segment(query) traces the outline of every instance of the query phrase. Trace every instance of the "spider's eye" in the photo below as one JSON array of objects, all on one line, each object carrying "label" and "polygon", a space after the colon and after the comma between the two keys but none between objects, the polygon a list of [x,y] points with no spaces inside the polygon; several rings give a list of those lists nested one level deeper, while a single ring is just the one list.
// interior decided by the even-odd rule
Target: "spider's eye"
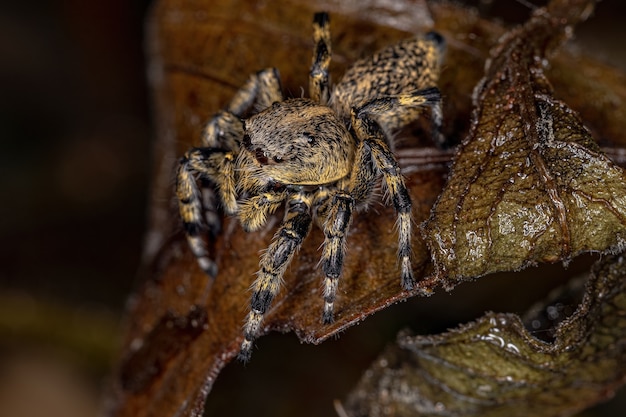
[{"label": "spider's eye", "polygon": [[279,156],[274,156],[273,159],[275,162],[279,163],[283,161],[283,158]]},{"label": "spider's eye", "polygon": [[302,135],[306,140],[308,144],[313,145],[315,144],[316,140],[314,136],[310,133],[308,132],[304,132]]}]

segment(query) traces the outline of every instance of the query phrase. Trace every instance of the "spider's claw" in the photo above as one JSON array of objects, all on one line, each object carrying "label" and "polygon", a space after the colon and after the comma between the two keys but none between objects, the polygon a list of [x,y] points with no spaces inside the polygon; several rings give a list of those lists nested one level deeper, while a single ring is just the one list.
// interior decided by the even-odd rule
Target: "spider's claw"
[{"label": "spider's claw", "polygon": [[330,324],[334,322],[334,303],[331,301],[326,301],[324,307],[324,309],[322,319],[323,324]]},{"label": "spider's claw", "polygon": [[247,339],[242,342],[242,343],[240,351],[236,359],[243,363],[247,363],[250,360],[252,351],[252,341]]},{"label": "spider's claw", "polygon": [[203,229],[201,224],[199,223],[184,222],[183,225],[187,234],[187,240],[192,252],[196,258],[197,262],[200,267],[209,277],[213,279],[217,276],[218,270],[217,264],[213,260],[209,258],[205,242],[203,240],[199,235],[201,230]]},{"label": "spider's claw", "polygon": [[412,271],[411,266],[410,259],[407,257],[403,257],[401,261],[401,266],[402,270],[401,281],[402,288],[407,291],[412,291],[415,287],[415,282]]},{"label": "spider's claw", "polygon": [[252,353],[252,346],[253,342],[259,333],[264,312],[253,309],[249,312],[244,329],[244,340],[241,345],[240,353],[238,355],[238,360],[245,363],[249,361]]},{"label": "spider's claw", "polygon": [[331,324],[334,320],[334,303],[336,296],[337,291],[339,274],[329,274],[327,271],[327,276],[324,282],[324,307],[322,319],[323,324]]}]

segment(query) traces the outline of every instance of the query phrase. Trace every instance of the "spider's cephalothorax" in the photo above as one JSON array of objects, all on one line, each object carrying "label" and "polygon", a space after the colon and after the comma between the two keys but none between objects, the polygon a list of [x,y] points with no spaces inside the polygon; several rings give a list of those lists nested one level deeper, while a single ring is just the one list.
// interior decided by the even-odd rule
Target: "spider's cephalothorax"
[{"label": "spider's cephalothorax", "polygon": [[[181,160],[178,168],[176,189],[180,212],[190,246],[203,270],[213,278],[217,273],[216,264],[211,258],[200,232],[207,229],[213,237],[220,229],[219,206],[228,214],[237,216],[245,230],[253,231],[264,225],[269,215],[285,203],[285,217],[269,248],[262,254],[245,327],[240,359],[249,359],[253,341],[259,333],[262,319],[279,288],[287,266],[309,232],[313,222],[324,231],[325,237],[321,258],[321,266],[325,276],[323,322],[333,321],[333,305],[344,259],[346,238],[354,210],[366,205],[381,174],[398,215],[399,255],[402,288],[411,289],[414,284],[411,263],[411,201],[386,134],[413,121],[424,106],[430,106],[437,139],[441,120],[440,92],[436,87],[444,41],[439,34],[433,32],[395,44],[355,63],[332,90],[329,83],[330,39],[327,13],[317,13],[313,23],[315,44],[309,84],[310,99],[300,98],[283,100],[277,70],[263,70],[251,76],[225,109],[208,122],[202,135],[202,147],[190,149]],[[246,119],[240,119],[254,105],[262,110]]]}]

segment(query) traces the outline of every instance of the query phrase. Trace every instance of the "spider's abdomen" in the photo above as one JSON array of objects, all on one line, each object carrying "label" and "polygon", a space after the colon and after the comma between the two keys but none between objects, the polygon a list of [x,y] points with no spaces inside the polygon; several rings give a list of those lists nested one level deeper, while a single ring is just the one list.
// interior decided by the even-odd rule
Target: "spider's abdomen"
[{"label": "spider's abdomen", "polygon": [[331,100],[336,111],[344,118],[349,118],[351,108],[360,106],[375,98],[394,95],[418,90],[436,85],[438,80],[440,63],[445,47],[445,40],[435,32],[430,32],[389,46],[368,57],[355,62],[346,72],[341,80],[335,87],[332,93]]},{"label": "spider's abdomen", "polygon": [[254,161],[254,166],[244,166],[240,167],[263,181],[272,180],[283,184],[306,185],[318,185],[332,183],[346,176],[351,168],[355,150],[355,142],[342,121],[335,114],[331,108],[306,99],[292,99],[281,102],[277,102],[268,108],[245,121],[245,132],[242,152],[249,154],[245,161]]}]

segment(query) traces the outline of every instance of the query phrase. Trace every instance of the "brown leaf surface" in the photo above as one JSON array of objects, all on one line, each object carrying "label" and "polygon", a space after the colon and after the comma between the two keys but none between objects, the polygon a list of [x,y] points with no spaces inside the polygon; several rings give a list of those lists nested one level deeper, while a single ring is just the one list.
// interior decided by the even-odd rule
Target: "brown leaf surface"
[{"label": "brown leaf surface", "polygon": [[[258,268],[259,252],[268,246],[281,217],[281,212],[273,217],[265,229],[257,233],[245,233],[235,219],[225,219],[223,230],[215,245],[219,274],[214,283],[210,283],[189,251],[177,217],[172,192],[174,162],[187,148],[197,143],[203,122],[224,104],[252,71],[272,65],[278,65],[286,95],[300,95],[300,86],[306,85],[312,50],[311,20],[315,9],[306,2],[287,3],[280,9],[258,5],[253,1],[241,2],[160,1],[153,12],[151,31],[151,75],[155,93],[159,139],[157,143],[155,184],[152,205],[152,223],[146,256],[154,260],[145,271],[149,278],[132,301],[127,339],[110,407],[111,415],[201,415],[205,398],[221,368],[235,357],[242,340],[242,325],[249,303],[249,287]],[[265,318],[263,332],[294,330],[303,341],[318,343],[375,311],[410,295],[401,291],[396,253],[395,214],[392,207],[378,205],[367,215],[356,216],[350,231],[349,248],[336,304],[336,322],[326,326],[321,325],[323,302],[320,286],[322,277],[317,267],[323,235],[315,227],[285,275],[285,284]],[[331,14],[333,45],[333,74],[337,79],[350,62],[391,42],[410,36],[405,32],[360,19],[355,9],[352,16],[343,15],[340,5],[329,3],[326,8]],[[414,214],[417,221],[424,221],[444,181],[449,154],[429,149],[403,153],[404,164],[427,166],[427,171],[417,167],[407,183],[416,202]],[[430,261],[424,242],[415,235],[415,264],[418,277],[422,276]],[[399,11],[371,14],[366,7],[357,12],[384,19],[403,15]],[[368,36],[358,37],[366,27]],[[413,31],[423,31],[424,27],[412,27]]]},{"label": "brown leaf surface", "polygon": [[493,50],[483,78],[474,92],[475,109],[470,133],[456,157],[451,175],[425,227],[425,232],[438,272],[438,280],[451,289],[457,282],[498,271],[517,270],[538,262],[568,261],[571,257],[586,251],[620,251],[625,247],[626,229],[626,176],[623,170],[604,155],[578,116],[563,102],[556,100],[543,70],[548,63],[547,59],[563,41],[574,25],[590,12],[595,1],[554,1],[545,9],[539,9],[526,24],[507,33]]},{"label": "brown leaf surface", "polygon": [[[279,212],[262,232],[245,234],[234,219],[225,219],[223,231],[215,245],[220,274],[212,284],[197,266],[184,241],[173,195],[173,173],[177,159],[188,148],[197,144],[203,122],[223,106],[251,72],[269,66],[278,66],[286,95],[299,96],[307,82],[312,46],[310,25],[313,12],[323,8],[330,12],[333,47],[332,76],[336,81],[352,61],[392,42],[430,28],[433,21],[420,2],[397,0],[391,8],[389,2],[374,0],[353,5],[349,2],[324,1],[313,6],[309,2],[292,0],[277,9],[255,1],[163,0],[156,2],[149,25],[148,40],[157,139],[154,151],[154,178],[150,208],[150,222],[145,251],[144,281],[129,303],[127,332],[118,368],[107,404],[109,414],[119,416],[202,415],[204,401],[221,369],[236,355],[241,341],[241,328],[250,298],[248,288],[258,267],[258,252],[267,247],[281,216]],[[320,274],[317,268],[322,233],[314,228],[285,276],[285,285],[267,316],[263,330],[295,331],[303,341],[318,343],[382,308],[412,295],[401,291],[397,266],[393,208],[376,204],[369,212],[356,215],[348,239],[349,249],[336,303],[336,324],[321,326]],[[446,135],[455,139],[467,134],[472,90],[481,75],[487,51],[504,31],[501,27],[480,18],[475,12],[439,1],[430,6],[436,29],[445,35],[449,46],[440,86],[445,96]],[[430,145],[419,124],[399,137],[406,148],[398,152],[414,204],[415,221],[424,222],[444,183],[449,153],[417,146]],[[433,274],[425,242],[416,232],[414,239],[416,277]],[[590,62],[586,67],[598,72],[577,82],[594,82],[606,89],[603,79],[614,71]],[[626,117],[597,125],[598,133],[626,132]],[[582,114],[600,112],[596,106],[589,106]],[[565,93],[567,98],[578,96],[575,87]],[[619,100],[626,99],[626,93],[617,89]]]},{"label": "brown leaf surface", "polygon": [[400,336],[397,344],[388,348],[365,374],[358,386],[350,395],[345,406],[349,416],[433,416],[484,417],[567,416],[612,396],[615,389],[625,382],[626,374],[626,259],[620,255],[605,257],[595,265],[582,301],[575,313],[557,327],[555,339],[552,343],[542,342],[529,333],[517,315],[489,313],[474,322],[437,336]]}]

